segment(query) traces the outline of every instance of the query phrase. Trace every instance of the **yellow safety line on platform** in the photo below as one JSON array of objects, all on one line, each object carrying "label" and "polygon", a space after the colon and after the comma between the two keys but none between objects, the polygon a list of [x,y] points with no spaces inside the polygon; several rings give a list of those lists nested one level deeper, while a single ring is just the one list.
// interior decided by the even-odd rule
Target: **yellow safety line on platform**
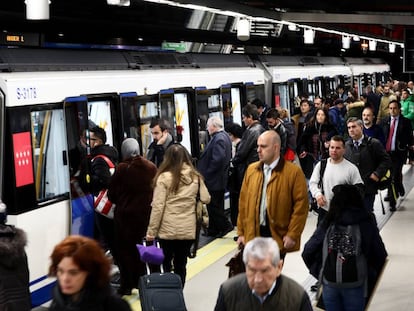
[{"label": "yellow safety line on platform", "polygon": [[229,232],[224,238],[216,239],[205,246],[199,249],[196,257],[188,260],[187,267],[187,281],[227,254],[237,248],[237,244],[234,242],[233,237],[236,232]]},{"label": "yellow safety line on platform", "polygon": [[[232,231],[222,238],[214,240],[198,250],[196,257],[188,260],[187,267],[187,281],[227,254],[232,251],[236,250],[237,246],[233,239],[236,232]],[[139,299],[138,291],[134,288],[132,295],[122,297],[131,305],[132,310],[137,311],[141,311],[141,307]]]}]

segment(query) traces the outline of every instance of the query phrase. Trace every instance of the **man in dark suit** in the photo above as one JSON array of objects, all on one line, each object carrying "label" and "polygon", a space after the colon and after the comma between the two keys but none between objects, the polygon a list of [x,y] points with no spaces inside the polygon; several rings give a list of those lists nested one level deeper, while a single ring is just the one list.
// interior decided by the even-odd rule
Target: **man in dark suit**
[{"label": "man in dark suit", "polygon": [[232,144],[229,136],[224,130],[223,121],[218,117],[215,116],[208,119],[207,124],[207,130],[211,138],[200,158],[198,164],[198,169],[203,176],[207,187],[211,196],[211,202],[207,206],[209,217],[209,225],[208,236],[222,237],[233,229],[233,227],[225,215],[224,210],[224,199],[225,189],[227,185],[230,162],[232,155]]},{"label": "man in dark suit", "polygon": [[405,190],[402,181],[402,168],[407,159],[408,151],[409,147],[413,144],[413,133],[410,120],[401,115],[401,105],[399,101],[395,100],[391,100],[389,104],[389,110],[390,116],[383,119],[381,123],[386,140],[386,151],[390,154],[393,165],[393,177],[395,189],[395,195],[393,195],[393,188],[388,189],[388,200],[390,201],[391,211],[395,211],[396,201],[396,197],[405,195]]}]

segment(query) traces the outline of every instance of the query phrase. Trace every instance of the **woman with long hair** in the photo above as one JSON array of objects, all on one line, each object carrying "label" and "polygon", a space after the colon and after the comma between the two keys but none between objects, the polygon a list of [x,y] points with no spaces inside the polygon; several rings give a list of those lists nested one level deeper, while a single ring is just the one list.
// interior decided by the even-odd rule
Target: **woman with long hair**
[{"label": "woman with long hair", "polygon": [[173,144],[167,149],[162,162],[154,179],[154,194],[152,204],[152,209],[146,238],[149,242],[158,237],[165,256],[164,263],[164,270],[171,271],[173,266],[174,273],[180,275],[183,286],[185,285],[187,257],[189,255],[191,246],[196,237],[196,200],[199,192],[199,199],[204,203],[209,203],[210,197],[201,175],[193,166],[191,157],[187,150],[181,144]]},{"label": "woman with long hair", "polygon": [[305,175],[308,179],[312,173],[314,164],[320,160],[328,157],[329,140],[335,135],[337,135],[337,131],[334,125],[330,123],[328,111],[322,108],[317,108],[314,113],[313,117],[308,121],[306,125],[298,146],[298,153]]}]

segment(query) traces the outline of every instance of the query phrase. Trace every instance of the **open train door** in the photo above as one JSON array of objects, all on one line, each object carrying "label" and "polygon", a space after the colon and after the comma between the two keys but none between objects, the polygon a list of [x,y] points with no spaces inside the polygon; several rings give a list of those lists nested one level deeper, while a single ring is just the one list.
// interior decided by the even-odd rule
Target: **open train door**
[{"label": "open train door", "polygon": [[220,92],[223,109],[224,127],[233,122],[242,125],[242,106],[247,101],[243,98],[244,92],[243,87],[244,87],[243,83],[233,83],[231,84],[225,84],[220,87]]},{"label": "open train door", "polygon": [[[182,144],[194,158],[195,147],[192,143],[194,140],[194,131],[191,129],[190,122],[190,107],[193,101],[193,90],[190,88],[181,88],[179,89],[171,89],[161,90],[159,94],[160,112],[160,117],[167,121],[171,128],[172,134],[176,141]],[[191,123],[194,127],[195,123]]]},{"label": "open train door", "polygon": [[68,158],[70,170],[70,211],[71,215],[70,234],[78,234],[86,236],[93,237],[94,220],[93,197],[89,192],[88,185],[88,181],[85,175],[81,173],[84,170],[89,171],[87,157],[90,153],[89,136],[88,106],[86,96],[73,97],[66,98],[64,102],[64,119],[66,124],[66,128],[68,148]]},{"label": "open train door", "polygon": [[138,95],[134,92],[120,93],[121,113],[121,135],[122,139],[129,138],[135,138],[139,143],[142,155],[145,157],[149,146],[152,141],[150,126],[152,119],[158,118],[160,114],[159,109],[159,94],[147,95]]}]

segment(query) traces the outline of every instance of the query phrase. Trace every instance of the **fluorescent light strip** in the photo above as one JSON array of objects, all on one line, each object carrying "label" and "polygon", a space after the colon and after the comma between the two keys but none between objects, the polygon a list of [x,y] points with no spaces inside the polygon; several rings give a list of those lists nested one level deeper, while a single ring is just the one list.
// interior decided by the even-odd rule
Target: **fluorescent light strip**
[{"label": "fluorescent light strip", "polygon": [[[264,22],[277,23],[289,26],[295,26],[304,29],[309,29],[321,32],[334,34],[342,36],[349,36],[353,37],[355,34],[339,31],[329,29],[321,27],[316,27],[294,23],[287,21],[281,21],[269,18],[257,16],[251,16],[237,12],[225,10],[222,10],[205,6],[198,5],[192,4],[180,3],[175,1],[165,0],[144,0],[144,1],[153,3],[162,4],[178,7],[196,10],[207,11],[213,13],[239,18],[243,18],[248,19],[254,21]],[[361,35],[356,35],[363,39],[368,40],[372,40],[385,43],[398,45],[404,48],[404,44],[401,42],[382,39],[365,36]]]}]

